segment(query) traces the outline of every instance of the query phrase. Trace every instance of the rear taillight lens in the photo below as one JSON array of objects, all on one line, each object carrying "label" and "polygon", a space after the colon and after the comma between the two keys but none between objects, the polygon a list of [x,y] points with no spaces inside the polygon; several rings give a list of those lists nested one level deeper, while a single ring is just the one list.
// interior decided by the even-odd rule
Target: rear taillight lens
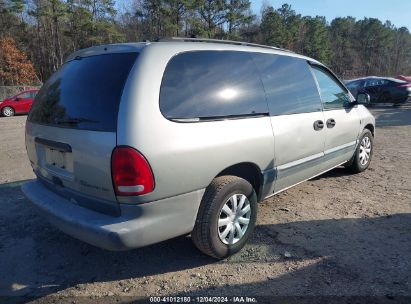
[{"label": "rear taillight lens", "polygon": [[153,191],[154,187],[154,178],[150,166],[144,156],[134,149],[130,147],[124,147],[117,147],[113,150],[111,162],[112,176],[114,187],[116,194],[120,196],[129,196],[146,194]]}]

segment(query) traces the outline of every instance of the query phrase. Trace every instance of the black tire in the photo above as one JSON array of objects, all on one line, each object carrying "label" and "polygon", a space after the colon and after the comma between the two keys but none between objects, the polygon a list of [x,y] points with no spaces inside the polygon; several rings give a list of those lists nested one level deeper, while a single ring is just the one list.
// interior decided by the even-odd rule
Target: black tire
[{"label": "black tire", "polygon": [[6,107],[2,108],[2,112],[1,110],[3,116],[5,117],[9,117],[14,116],[15,112],[13,108],[8,106],[4,106]]},{"label": "black tire", "polygon": [[[369,166],[372,159],[374,145],[373,147],[373,141],[374,139],[372,134],[370,130],[366,129],[364,129],[360,137],[359,142],[359,143],[355,152],[352,159],[346,164],[346,168],[352,172],[355,173],[359,173],[365,171]],[[361,146],[365,137],[368,137],[370,144],[370,152],[369,157],[367,162],[363,164],[361,163],[360,154]]]},{"label": "black tire", "polygon": [[[245,245],[252,233],[255,227],[257,211],[257,196],[251,184],[247,181],[241,178],[234,176],[222,176],[214,179],[207,188],[202,199],[194,228],[191,234],[192,240],[196,247],[205,254],[218,259],[223,259],[239,251]],[[220,239],[219,232],[223,227],[218,228],[218,221],[222,213],[222,209],[226,203],[230,204],[229,199],[235,194],[241,194],[246,196],[250,205],[251,213],[249,216],[249,222],[244,234],[236,243],[230,244],[226,244]]]}]

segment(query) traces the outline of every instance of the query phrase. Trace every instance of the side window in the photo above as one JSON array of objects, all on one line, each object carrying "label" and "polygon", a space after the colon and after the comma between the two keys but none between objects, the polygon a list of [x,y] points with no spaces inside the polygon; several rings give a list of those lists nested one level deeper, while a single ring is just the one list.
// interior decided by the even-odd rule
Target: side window
[{"label": "side window", "polygon": [[365,87],[369,87],[382,85],[386,85],[388,82],[388,80],[384,79],[368,79],[365,83]]},{"label": "side window", "polygon": [[37,93],[37,91],[31,91],[30,94],[30,98],[34,99]]},{"label": "side window", "polygon": [[259,70],[267,96],[270,115],[279,115],[301,113],[321,111],[321,101],[315,81],[306,61],[302,59],[286,56],[262,53],[253,53],[252,57]]},{"label": "side window", "polygon": [[342,86],[330,73],[323,69],[313,65],[312,69],[316,78],[317,79],[323,103],[324,109],[331,109],[342,108],[350,102],[350,98],[348,92]]},{"label": "side window", "polygon": [[356,89],[361,87],[361,80],[357,81],[356,81],[348,83],[346,85],[348,89]]},{"label": "side window", "polygon": [[25,99],[30,98],[30,92],[26,92],[24,93],[23,93],[17,96],[19,99]]},{"label": "side window", "polygon": [[171,119],[212,118],[240,115],[259,114],[268,112],[264,90],[259,75],[249,54],[245,52],[227,51],[193,51],[179,54],[172,58],[165,69],[160,92],[160,110],[165,117]]},{"label": "side window", "polygon": [[358,84],[355,82],[351,83],[346,84],[346,85],[348,89],[353,89],[357,88]]}]

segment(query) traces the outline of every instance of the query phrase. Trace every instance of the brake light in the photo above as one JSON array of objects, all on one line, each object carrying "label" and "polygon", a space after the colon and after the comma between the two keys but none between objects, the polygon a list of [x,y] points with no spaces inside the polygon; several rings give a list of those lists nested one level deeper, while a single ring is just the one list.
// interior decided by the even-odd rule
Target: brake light
[{"label": "brake light", "polygon": [[116,194],[120,196],[129,196],[146,194],[153,191],[154,187],[154,178],[150,167],[146,159],[136,150],[130,147],[121,146],[115,148],[113,151],[111,160],[112,178]]}]

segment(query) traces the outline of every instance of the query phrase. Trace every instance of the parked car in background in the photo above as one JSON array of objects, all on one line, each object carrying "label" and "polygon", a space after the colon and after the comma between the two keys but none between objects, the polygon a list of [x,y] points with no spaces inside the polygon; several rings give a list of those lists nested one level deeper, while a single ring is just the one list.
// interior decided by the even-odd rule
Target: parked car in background
[{"label": "parked car in background", "polygon": [[402,103],[404,103],[411,98],[411,84],[403,80],[393,78],[389,78],[377,77],[373,76],[371,77],[367,77],[346,81],[346,85],[356,99],[358,94],[365,93],[369,94],[370,98],[370,103],[392,103],[395,105]]},{"label": "parked car in background", "polygon": [[4,100],[0,104],[0,112],[2,116],[8,117],[12,116],[16,114],[21,114],[28,113],[32,105],[34,98],[38,92],[37,88],[32,90],[27,90],[19,93],[9,98]]},{"label": "parked car in background", "polygon": [[411,76],[398,75],[396,78],[397,79],[405,81],[409,83],[411,83]]}]

